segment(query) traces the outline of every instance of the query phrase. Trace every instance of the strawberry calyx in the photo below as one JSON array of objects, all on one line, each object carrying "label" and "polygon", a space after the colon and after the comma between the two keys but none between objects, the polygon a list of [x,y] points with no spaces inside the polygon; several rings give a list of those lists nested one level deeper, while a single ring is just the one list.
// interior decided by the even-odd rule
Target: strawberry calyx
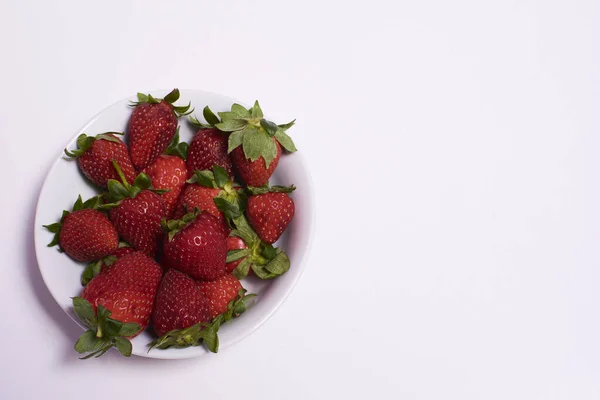
[{"label": "strawberry calyx", "polygon": [[246,158],[253,162],[263,156],[267,169],[277,155],[277,148],[273,138],[288,152],[298,151],[289,135],[285,132],[294,125],[295,120],[288,123],[278,125],[264,118],[263,112],[257,100],[249,110],[237,103],[233,104],[230,111],[217,113],[218,118],[207,105],[202,112],[207,123],[202,123],[195,117],[190,118],[191,123],[202,128],[216,128],[221,131],[230,133],[228,140],[228,154],[238,147],[242,146],[243,152]]},{"label": "strawberry calyx", "polygon": [[80,354],[89,353],[80,359],[88,359],[92,357],[99,358],[111,348],[115,346],[122,355],[127,357],[131,356],[132,350],[132,345],[128,338],[138,333],[141,329],[141,325],[134,323],[126,323],[110,318],[111,311],[100,305],[97,306],[97,312],[95,312],[91,304],[86,300],[80,297],[72,297],[73,305],[75,313],[82,323],[89,329],[82,334],[74,345],[75,350]]},{"label": "strawberry calyx", "polygon": [[121,181],[121,182],[110,178],[107,183],[108,191],[103,195],[109,202],[98,207],[101,209],[110,209],[119,206],[122,200],[129,198],[134,198],[144,190],[150,190],[158,194],[162,194],[167,192],[171,189],[154,189],[152,186],[151,180],[148,175],[142,172],[135,178],[133,185],[129,184],[124,174],[116,161],[112,159],[112,163]]},{"label": "strawberry calyx", "polygon": [[104,132],[106,133],[99,134],[95,136],[88,136],[84,133],[79,135],[76,141],[77,149],[70,151],[65,148],[64,151],[67,156],[71,158],[78,158],[91,148],[91,147],[96,140],[104,140],[119,143],[122,141],[110,135],[125,135],[121,132]]},{"label": "strawberry calyx", "polygon": [[230,179],[226,170],[218,165],[214,165],[212,170],[195,171],[191,178],[186,181],[189,183],[195,183],[201,186],[221,190],[217,196],[213,198],[216,206],[224,215],[228,220],[239,217],[243,212],[245,208],[247,197],[242,191],[238,190],[239,186]]},{"label": "strawberry calyx", "polygon": [[[73,212],[85,209],[97,209],[101,208],[102,196],[100,195],[92,197],[84,202],[82,200],[81,195],[79,195],[73,206],[71,211],[63,210],[61,217],[59,221],[55,223],[47,225],[42,226],[49,231],[55,234],[52,241],[46,246],[52,247],[58,244],[59,240],[60,232],[62,228],[62,224],[65,218],[72,212]],[[63,252],[62,251],[59,245],[59,251]]]},{"label": "strawberry calyx", "polygon": [[186,161],[189,148],[189,144],[185,142],[180,142],[180,127],[178,126],[175,134],[169,145],[162,154],[173,155],[181,158]]},{"label": "strawberry calyx", "polygon": [[247,290],[242,288],[233,300],[229,302],[227,309],[224,313],[216,317],[209,323],[199,323],[183,329],[176,329],[169,332],[149,343],[149,351],[155,348],[160,349],[167,349],[172,347],[181,348],[204,345],[210,352],[217,353],[219,346],[218,331],[221,325],[226,322],[241,315],[246,310],[249,300],[256,296],[255,294],[246,294]]},{"label": "strawberry calyx", "polygon": [[169,220],[167,221],[165,217],[161,221],[161,226],[164,232],[168,234],[168,240],[172,241],[175,235],[196,220],[196,219],[201,212],[198,207],[195,207],[193,211],[187,212],[184,216],[179,219]]},{"label": "strawberry calyx", "polygon": [[258,187],[247,186],[246,192],[251,195],[259,195],[269,193],[284,193],[288,194],[294,191],[297,188],[293,185],[287,186],[281,186],[277,185],[273,186],[269,186],[268,183],[266,185]]},{"label": "strawberry calyx", "polygon": [[137,93],[138,102],[130,102],[129,106],[134,107],[141,104],[145,103],[154,104],[158,104],[163,101],[170,105],[177,118],[188,115],[194,111],[193,107],[190,111],[191,106],[191,102],[185,106],[175,106],[174,103],[179,99],[180,95],[179,89],[175,88],[170,93],[166,95],[163,99],[154,97],[150,94]]},{"label": "strawberry calyx", "polygon": [[232,262],[244,258],[240,264],[231,273],[239,279],[246,277],[251,269],[259,279],[273,279],[283,274],[289,270],[290,266],[290,260],[286,253],[282,250],[267,243],[263,242],[252,228],[243,214],[231,221],[236,228],[231,231],[230,236],[236,236],[243,240],[248,248],[231,250],[227,254],[226,263]]}]

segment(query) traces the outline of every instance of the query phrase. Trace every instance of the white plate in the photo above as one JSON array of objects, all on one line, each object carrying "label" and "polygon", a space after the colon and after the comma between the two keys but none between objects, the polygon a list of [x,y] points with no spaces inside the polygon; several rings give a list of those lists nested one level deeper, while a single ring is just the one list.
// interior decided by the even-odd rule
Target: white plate
[{"label": "white plate", "polygon": [[[292,195],[296,208],[295,217],[278,244],[289,256],[292,268],[286,273],[273,281],[261,281],[256,278],[245,279],[242,283],[249,292],[258,294],[255,303],[241,316],[223,325],[219,331],[220,349],[224,349],[247,336],[265,322],[282,303],[292,290],[301,274],[311,242],[314,223],[314,210],[311,178],[300,150],[296,154],[283,154],[270,184],[295,184],[298,188]],[[57,251],[57,247],[50,248],[46,246],[51,240],[53,235],[41,226],[58,221],[64,208],[68,211],[80,193],[85,200],[98,192],[81,174],[75,162],[60,155],[49,171],[39,196],[35,221],[35,244],[38,263],[44,281],[52,295],[67,314],[79,324],[72,308],[71,297],[79,295],[81,291],[80,278],[83,266]],[[133,96],[108,107],[96,116],[78,132],[67,147],[73,148],[76,137],[81,133],[92,135],[109,131],[125,131],[132,110],[128,105],[129,101],[137,99]],[[153,358],[173,359],[195,357],[208,353],[203,347],[147,351],[147,344],[155,338],[147,330],[133,340],[133,354]],[[235,100],[221,95],[195,90],[181,90],[181,96],[177,104],[187,104],[190,100],[196,109],[195,115],[201,118],[203,106],[209,105],[213,111],[228,111]],[[184,118],[179,119],[181,140],[189,142],[196,131]],[[168,90],[150,92],[157,97],[164,97]],[[293,127],[290,132],[292,137],[297,133]],[[288,121],[275,121],[281,123]]]}]

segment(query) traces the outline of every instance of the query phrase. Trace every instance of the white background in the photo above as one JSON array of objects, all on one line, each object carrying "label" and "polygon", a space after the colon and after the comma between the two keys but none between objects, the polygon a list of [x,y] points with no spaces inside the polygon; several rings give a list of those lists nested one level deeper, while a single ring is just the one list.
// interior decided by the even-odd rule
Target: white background
[{"label": "white background", "polygon": [[[600,105],[600,3],[596,1],[349,1],[176,1],[34,2],[13,0],[0,4],[0,112],[2,191],[0,318],[0,399],[160,398],[243,399],[600,399],[600,323],[598,317],[600,273],[600,120],[597,113]],[[99,360],[79,361],[71,346],[81,331],[56,304],[40,279],[33,248],[33,217],[38,191],[49,166],[80,127],[102,108],[137,91],[176,87],[215,91],[249,102],[259,98],[264,109],[284,122],[295,117],[299,123],[290,132],[311,165],[318,205],[316,238],[306,270],[291,297],[268,323],[243,342],[210,357],[184,361],[123,359],[112,353]]]}]

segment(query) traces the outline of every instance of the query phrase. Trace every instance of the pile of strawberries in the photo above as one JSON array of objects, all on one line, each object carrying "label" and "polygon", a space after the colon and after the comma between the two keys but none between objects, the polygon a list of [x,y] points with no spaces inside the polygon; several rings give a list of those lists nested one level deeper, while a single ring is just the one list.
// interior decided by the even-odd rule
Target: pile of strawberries
[{"label": "pile of strawberries", "polygon": [[150,349],[180,348],[204,344],[211,351],[218,351],[218,331],[221,324],[241,314],[252,297],[241,285],[240,280],[252,274],[261,279],[274,279],[290,269],[290,262],[285,252],[273,245],[283,233],[294,216],[294,201],[288,196],[296,187],[270,186],[268,181],[278,164],[282,151],[293,152],[297,150],[286,132],[295,122],[279,125],[265,119],[257,101],[250,109],[234,103],[230,111],[214,114],[208,106],[203,109],[204,123],[191,116],[189,122],[200,127],[190,144],[179,142],[178,118],[191,114],[190,106],[175,106],[180,91],[175,89],[162,99],[139,93],[129,121],[126,146],[117,132],[102,133],[95,136],[79,135],[76,150],[64,150],[67,156],[76,160],[81,172],[103,192],[85,202],[79,197],[70,212],[64,211],[59,222],[44,226],[56,236],[49,246],[59,245],[59,249],[73,259],[86,264],[81,276],[82,291],[80,297],[73,297],[74,312],[89,329],[76,342],[75,349],[87,358],[100,356],[114,346],[125,356],[131,356],[132,346],[129,340],[150,326],[157,338],[149,344]]}]

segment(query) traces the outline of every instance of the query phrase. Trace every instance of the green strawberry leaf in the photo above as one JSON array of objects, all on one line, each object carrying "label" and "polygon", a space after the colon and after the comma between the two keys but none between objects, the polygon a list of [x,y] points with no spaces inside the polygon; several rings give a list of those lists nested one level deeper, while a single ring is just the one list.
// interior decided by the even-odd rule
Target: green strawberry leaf
[{"label": "green strawberry leaf", "polygon": [[250,110],[252,119],[253,118],[263,118],[264,116],[261,108],[260,107],[258,100],[256,100],[252,108]]},{"label": "green strawberry leaf", "polygon": [[290,122],[286,124],[284,124],[276,125],[280,128],[285,131],[286,130],[290,128],[294,125],[296,120],[295,119]]},{"label": "green strawberry leaf", "polygon": [[290,266],[290,261],[286,253],[280,250],[279,250],[278,254],[267,264],[265,265],[265,269],[271,273],[277,275],[277,276],[281,275],[289,270]]},{"label": "green strawberry leaf", "polygon": [[245,258],[241,263],[237,265],[235,269],[231,272],[236,278],[241,279],[245,278],[248,275],[252,262],[251,258]]},{"label": "green strawberry leaf", "polygon": [[123,323],[120,330],[118,334],[124,337],[128,337],[132,336],[136,334],[141,330],[141,326],[139,324],[133,323]]},{"label": "green strawberry leaf", "polygon": [[274,134],[275,139],[279,142],[282,147],[289,152],[295,152],[298,150],[297,149],[291,138],[281,129],[280,129]]},{"label": "green strawberry leaf", "polygon": [[242,119],[230,119],[232,120],[227,120],[222,122],[215,125],[219,130],[226,132],[231,132],[235,131],[240,130],[246,126],[248,122]]},{"label": "green strawberry leaf", "polygon": [[201,186],[212,188],[218,188],[215,182],[215,178],[213,172],[209,170],[196,170],[190,179],[187,180],[188,183],[196,183]]},{"label": "green strawberry leaf", "polygon": [[214,175],[213,173],[215,183],[218,188],[223,188],[225,185],[229,180],[229,176],[226,170],[218,165],[214,165],[213,167]]},{"label": "green strawberry leaf", "polygon": [[246,157],[252,161],[255,161],[261,156],[262,150],[265,145],[270,139],[267,134],[258,130],[258,129],[252,127],[252,128],[247,129],[243,137],[242,144],[244,153]]},{"label": "green strawberry leaf", "polygon": [[82,323],[83,323],[90,328],[93,328],[97,322],[93,307],[88,301],[80,297],[72,297],[73,305],[75,313]]},{"label": "green strawberry leaf", "polygon": [[228,141],[228,153],[231,153],[235,148],[239,147],[242,143],[243,138],[248,129],[248,125],[242,130],[236,131],[231,133],[229,136]]},{"label": "green strawberry leaf", "polygon": [[248,256],[250,254],[250,250],[248,249],[235,249],[227,252],[226,264],[243,258]]},{"label": "green strawberry leaf", "polygon": [[274,123],[263,118],[260,121],[261,126],[264,128],[271,137],[275,135],[278,129],[278,126]]},{"label": "green strawberry leaf", "polygon": [[265,164],[266,168],[270,168],[269,167],[272,162],[277,156],[277,147],[274,141],[272,140],[268,140],[263,143],[263,146],[262,155],[265,161]]},{"label": "green strawberry leaf", "polygon": [[180,93],[178,89],[176,88],[164,97],[164,101],[170,104],[172,104],[176,102],[179,98],[180,97]]},{"label": "green strawberry leaf", "polygon": [[86,286],[91,280],[101,272],[101,270],[103,262],[102,260],[98,260],[98,261],[88,264],[83,271],[81,277],[81,284],[82,286]]},{"label": "green strawberry leaf", "polygon": [[219,117],[221,118],[222,122],[225,122],[235,120],[245,120],[246,119],[238,114],[239,113],[227,111],[225,112],[218,112]]},{"label": "green strawberry leaf", "polygon": [[219,123],[221,122],[217,116],[216,116],[209,107],[210,106],[206,106],[203,110],[203,115],[205,119],[210,126],[214,126]]},{"label": "green strawberry leaf", "polygon": [[244,107],[239,104],[235,103],[231,106],[231,111],[239,116],[239,117],[244,118],[249,118],[251,117],[251,113]]},{"label": "green strawberry leaf", "polygon": [[237,202],[232,202],[225,199],[221,197],[214,197],[213,200],[218,209],[224,214],[226,218],[232,219],[240,217],[242,213]]},{"label": "green strawberry leaf", "polygon": [[114,340],[114,344],[117,349],[122,355],[126,357],[130,357],[132,353],[132,346],[131,342],[127,339],[121,336],[117,336]]},{"label": "green strawberry leaf", "polygon": [[82,334],[76,342],[74,346],[75,350],[80,354],[88,352],[94,352],[100,349],[100,347],[104,344],[102,340],[100,340],[96,337],[96,333],[93,329],[89,329]]}]

